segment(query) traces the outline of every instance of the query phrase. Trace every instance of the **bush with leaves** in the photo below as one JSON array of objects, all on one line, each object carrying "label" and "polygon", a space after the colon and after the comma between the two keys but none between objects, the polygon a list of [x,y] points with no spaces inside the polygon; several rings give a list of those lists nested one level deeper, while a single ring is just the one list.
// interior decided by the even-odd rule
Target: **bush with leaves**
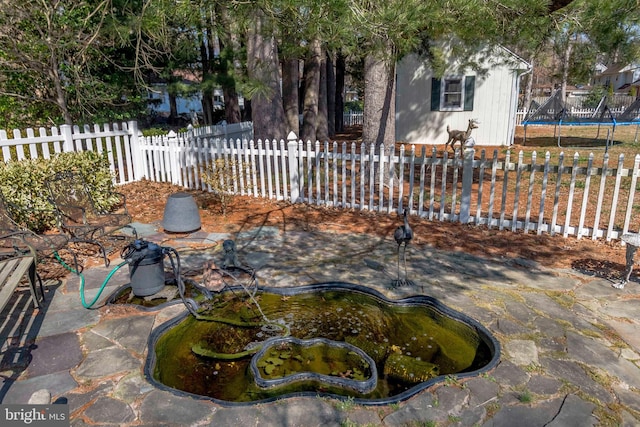
[{"label": "bush with leaves", "polygon": [[582,104],[582,108],[597,108],[601,101],[603,96],[607,96],[607,88],[603,86],[595,86],[585,97]]},{"label": "bush with leaves", "polygon": [[96,208],[107,211],[117,204],[120,199],[110,194],[113,190],[113,178],[106,153],[101,154],[91,151],[56,154],[49,159],[39,158],[0,163],[0,189],[4,197],[11,207],[11,214],[17,222],[34,231],[41,232],[56,225],[53,207],[48,198],[48,191],[46,185],[46,180],[57,172],[72,171],[82,176],[87,183]]}]

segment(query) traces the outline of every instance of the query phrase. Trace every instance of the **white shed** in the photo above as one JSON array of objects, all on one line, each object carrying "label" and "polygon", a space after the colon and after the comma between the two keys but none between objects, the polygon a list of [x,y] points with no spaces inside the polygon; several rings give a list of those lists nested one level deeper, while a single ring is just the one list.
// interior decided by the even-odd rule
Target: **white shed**
[{"label": "white shed", "polygon": [[530,64],[503,47],[495,47],[478,54],[476,60],[481,64],[480,71],[462,69],[457,63],[453,62],[440,79],[435,77],[426,60],[422,60],[416,55],[410,55],[402,59],[397,65],[396,118],[396,140],[411,144],[443,144],[448,140],[447,125],[456,130],[466,130],[470,119],[475,119],[480,122],[479,127],[470,133],[478,146],[507,146],[513,144],[520,81],[520,77],[531,70]]}]

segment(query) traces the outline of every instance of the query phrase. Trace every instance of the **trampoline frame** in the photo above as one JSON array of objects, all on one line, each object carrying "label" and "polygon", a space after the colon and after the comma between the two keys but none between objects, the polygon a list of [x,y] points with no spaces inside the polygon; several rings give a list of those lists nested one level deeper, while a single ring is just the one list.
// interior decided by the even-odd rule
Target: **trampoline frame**
[{"label": "trampoline frame", "polygon": [[[637,125],[634,142],[638,142],[638,131],[640,127],[640,98],[636,99],[619,117],[626,120],[618,121],[606,103],[607,96],[603,96],[592,116],[586,119],[574,117],[569,114],[567,108],[560,100],[560,90],[556,90],[549,98],[546,102],[534,109],[532,107],[522,123],[524,127],[524,136],[523,143],[526,143],[527,131],[527,125],[554,125],[554,139],[557,131],[557,147],[564,148],[561,144],[561,135],[562,125],[569,126],[598,126],[596,136],[594,141],[598,141],[601,125],[605,124],[611,127],[611,132],[607,131],[607,136],[605,142],[605,152],[607,152],[609,147],[613,142],[616,126]],[[553,115],[553,120],[531,120],[530,118],[541,114],[554,103],[556,104],[560,103],[560,110]],[[628,120],[635,109],[639,110],[635,118]],[[605,114],[608,114],[608,119],[605,121]],[[536,103],[532,101],[532,106]],[[593,120],[598,116],[597,120]]]}]

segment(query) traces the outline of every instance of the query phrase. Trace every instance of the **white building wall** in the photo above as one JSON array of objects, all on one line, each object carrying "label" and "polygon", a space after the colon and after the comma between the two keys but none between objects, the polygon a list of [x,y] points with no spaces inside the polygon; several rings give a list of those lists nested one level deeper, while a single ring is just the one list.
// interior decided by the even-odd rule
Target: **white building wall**
[{"label": "white building wall", "polygon": [[[425,62],[420,60],[416,55],[406,57],[398,64],[397,71],[396,116],[396,140],[412,144],[444,144],[448,138],[446,130],[447,125],[456,130],[466,130],[469,119],[478,119],[480,123],[478,128],[473,130],[471,136],[476,140],[476,145],[496,146],[511,145],[513,136],[513,123],[510,127],[510,120],[515,123],[515,115],[517,95],[518,73],[511,65],[493,65],[486,75],[478,75],[474,72],[466,72],[465,75],[476,75],[473,111],[431,111],[431,85],[433,74]],[[519,63],[523,68],[527,64]]]},{"label": "white building wall", "polygon": [[[149,101],[154,100],[155,102],[149,104],[149,108],[159,114],[169,114],[170,110],[169,97],[165,84],[157,84],[149,94]],[[198,92],[189,97],[177,97],[176,102],[177,114],[186,114],[190,116],[192,112],[202,113],[202,96],[201,92]],[[214,97],[221,100],[215,102],[216,109],[224,109],[223,98],[223,90],[215,88],[214,91]]]}]

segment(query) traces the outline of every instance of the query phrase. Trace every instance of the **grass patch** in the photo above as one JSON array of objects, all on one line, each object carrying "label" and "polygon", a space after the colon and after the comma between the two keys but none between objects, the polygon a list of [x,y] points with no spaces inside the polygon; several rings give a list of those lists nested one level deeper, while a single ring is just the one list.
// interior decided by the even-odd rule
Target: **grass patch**
[{"label": "grass patch", "polygon": [[408,427],[436,427],[437,423],[436,422],[431,420],[426,420],[428,421],[413,421],[407,424]]},{"label": "grass patch", "polygon": [[486,372],[484,372],[479,375],[481,379],[482,378],[488,380],[492,382],[496,383],[497,381],[495,377]]},{"label": "grass patch", "polygon": [[595,369],[591,367],[584,365],[583,368],[592,380],[601,385],[608,390],[612,389],[614,383],[618,382],[617,377],[611,375],[599,369]]},{"label": "grass patch", "polygon": [[499,403],[497,402],[491,402],[485,406],[487,417],[485,418],[490,419],[499,411],[501,407]]},{"label": "grass patch", "polygon": [[335,406],[338,410],[343,411],[348,411],[352,410],[355,406],[354,398],[353,397],[349,397],[345,399],[338,401]]},{"label": "grass patch", "polygon": [[603,338],[603,335],[600,333],[596,331],[589,329],[584,329],[580,331],[582,335],[593,338],[599,338],[597,339]]},{"label": "grass patch", "polygon": [[530,403],[533,401],[533,397],[531,393],[528,389],[525,389],[520,392],[519,392],[517,397],[520,402],[523,403]]},{"label": "grass patch", "polygon": [[593,323],[593,325],[600,330],[603,334],[605,339],[612,343],[613,346],[619,348],[628,348],[628,345],[620,336],[614,329],[606,325],[598,323]]},{"label": "grass patch", "polygon": [[463,419],[459,416],[451,415],[448,416],[448,421],[451,423],[457,423],[461,421]]},{"label": "grass patch", "polygon": [[376,424],[366,423],[368,424],[359,424],[354,421],[350,420],[343,420],[340,424],[341,427],[375,427]]},{"label": "grass patch", "polygon": [[535,373],[542,374],[545,372],[543,367],[541,365],[534,363],[532,363],[524,367],[524,370],[529,373]]},{"label": "grass patch", "polygon": [[545,292],[547,296],[563,307],[567,308],[571,308],[575,304],[576,300],[575,296],[572,292],[550,291]]}]

